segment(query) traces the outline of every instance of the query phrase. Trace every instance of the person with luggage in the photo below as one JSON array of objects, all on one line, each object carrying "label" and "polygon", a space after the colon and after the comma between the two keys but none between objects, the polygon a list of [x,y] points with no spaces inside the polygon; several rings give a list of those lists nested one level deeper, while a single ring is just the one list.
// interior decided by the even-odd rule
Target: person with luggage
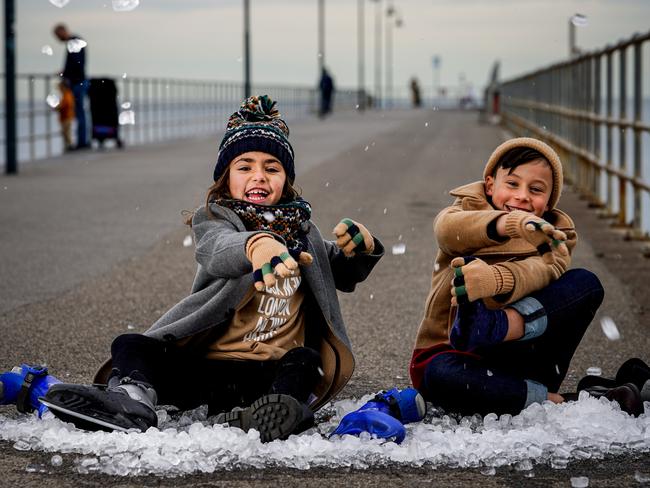
[{"label": "person with luggage", "polygon": [[56,38],[66,44],[66,56],[64,68],[60,75],[68,84],[72,91],[74,97],[75,113],[77,124],[77,142],[75,149],[83,149],[91,147],[87,135],[87,126],[84,102],[87,91],[88,84],[85,71],[87,58],[86,42],[77,35],[70,32],[65,24],[59,23],[54,27],[53,32]]},{"label": "person with luggage", "polygon": [[207,403],[210,414],[219,414],[216,421],[246,430],[257,429],[264,443],[300,432],[313,424],[314,412],[340,391],[352,376],[354,361],[336,291],[350,292],[368,276],[385,251],[382,244],[361,224],[345,217],[333,229],[335,240],[324,240],[311,218],[311,205],[294,190],[294,152],[288,138],[289,130],[269,96],[256,96],[246,99],[229,120],[219,151],[205,205],[194,211],[188,222],[195,234],[197,271],[190,295],[171,308],[144,333],[119,335],[111,345],[111,359],[100,370],[94,380],[106,386],[53,383],[39,400],[57,416],[83,428],[111,430],[146,429],[157,425],[156,405],[174,405],[185,411]]}]

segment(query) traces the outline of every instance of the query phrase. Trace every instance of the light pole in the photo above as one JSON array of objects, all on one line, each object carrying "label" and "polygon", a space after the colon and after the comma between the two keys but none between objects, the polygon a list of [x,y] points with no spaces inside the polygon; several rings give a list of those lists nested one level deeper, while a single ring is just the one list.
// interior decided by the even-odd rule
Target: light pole
[{"label": "light pole", "polygon": [[381,73],[382,69],[381,64],[381,51],[382,47],[381,24],[383,16],[382,15],[382,5],[381,7],[382,0],[372,0],[376,3],[375,16],[375,71],[374,78],[375,90],[374,97],[375,101],[374,106],[381,109],[382,103],[382,92]]},{"label": "light pole", "polygon": [[433,78],[432,97],[432,104],[435,106],[437,98],[440,94],[440,62],[441,60],[439,54],[432,57]]},{"label": "light pole", "polygon": [[318,0],[318,55],[317,53],[318,61],[318,75],[319,79],[322,74],[325,63],[325,9],[324,0]]},{"label": "light pole", "polygon": [[393,53],[393,17],[395,17],[394,26],[399,28],[403,25],[403,21],[390,1],[390,2],[386,10],[386,15],[387,19],[386,24],[386,47],[385,45],[386,53],[386,80],[385,84],[386,88],[386,104],[387,108],[392,108],[393,104]]},{"label": "light pole", "polygon": [[576,27],[582,27],[587,25],[587,18],[584,14],[575,13],[569,20],[569,55],[571,59],[580,55],[580,51],[576,44]]},{"label": "light pole", "polygon": [[244,98],[250,97],[251,93],[250,64],[250,9],[249,0],[243,0],[244,18]]},{"label": "light pole", "polygon": [[357,27],[358,31],[358,86],[357,103],[359,111],[364,111],[365,109],[366,98],[365,93],[365,49],[364,42],[365,38],[364,15],[364,0],[357,0],[357,19],[358,23]]}]

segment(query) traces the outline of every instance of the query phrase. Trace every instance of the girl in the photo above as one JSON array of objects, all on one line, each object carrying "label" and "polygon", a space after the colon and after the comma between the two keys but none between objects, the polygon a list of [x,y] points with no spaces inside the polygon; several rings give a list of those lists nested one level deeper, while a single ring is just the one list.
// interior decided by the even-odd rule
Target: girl
[{"label": "girl", "polygon": [[298,433],[313,424],[313,412],[343,388],[352,374],[354,362],[335,290],[350,292],[367,277],[384,252],[382,244],[362,225],[345,218],[334,228],[335,242],[325,240],[310,219],[312,207],[294,190],[294,153],[288,138],[289,130],[269,96],[249,97],[230,118],[220,148],[205,206],[196,210],[189,221],[195,236],[197,271],[190,295],[167,312],[144,334],[124,334],[113,340],[110,359],[96,375],[95,381],[107,386],[53,385],[42,400],[57,416],[88,429],[126,430],[132,428],[143,430],[158,424],[154,406],[169,403],[187,410],[207,403],[210,413],[222,412],[216,420],[246,430],[257,429],[265,442]]}]

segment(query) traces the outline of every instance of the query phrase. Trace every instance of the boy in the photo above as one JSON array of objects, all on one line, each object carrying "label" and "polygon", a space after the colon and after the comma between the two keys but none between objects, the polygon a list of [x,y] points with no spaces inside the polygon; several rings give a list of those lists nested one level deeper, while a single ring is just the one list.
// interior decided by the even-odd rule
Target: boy
[{"label": "boy", "polygon": [[[561,160],[550,146],[533,138],[516,138],[501,144],[490,157],[484,171],[484,179],[450,191],[456,199],[453,205],[440,212],[434,223],[434,231],[439,247],[432,281],[410,366],[412,382],[427,400],[446,409],[465,414],[517,413],[531,404],[549,400],[557,403],[576,398],[577,394],[559,395],[558,390],[567,372],[572,357],[603,299],[604,291],[595,274],[583,269],[569,270],[570,254],[577,241],[573,220],[556,207],[562,191],[563,178]],[[643,409],[638,390],[632,384],[599,390],[598,395],[619,401],[623,409],[634,414],[642,413]]]}]

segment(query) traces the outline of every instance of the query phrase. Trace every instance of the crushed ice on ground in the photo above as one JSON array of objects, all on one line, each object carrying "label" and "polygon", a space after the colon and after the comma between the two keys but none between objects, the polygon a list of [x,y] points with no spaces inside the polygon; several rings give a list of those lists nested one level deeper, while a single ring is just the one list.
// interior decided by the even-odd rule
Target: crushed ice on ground
[{"label": "crushed ice on ground", "polygon": [[406,244],[402,242],[399,243],[392,246],[392,254],[395,255],[400,255],[405,253],[406,249]]},{"label": "crushed ice on ground", "polygon": [[193,242],[192,236],[190,235],[186,235],[183,241],[183,245],[184,247],[188,247],[192,246]]},{"label": "crushed ice on ground", "polygon": [[[162,409],[158,411],[160,428],[152,428],[145,432],[89,432],[78,430],[47,413],[42,421],[34,415],[0,416],[0,440],[12,443],[16,450],[30,450],[73,455],[71,462],[77,472],[116,475],[148,475],[174,476],[247,468],[269,468],[284,467],[304,470],[317,467],[366,469],[372,467],[393,466],[478,468],[486,476],[494,475],[496,467],[509,466],[532,476],[535,465],[549,465],[556,469],[564,469],[572,461],[584,459],[601,459],[607,455],[646,452],[650,449],[650,417],[648,413],[636,418],[621,412],[616,404],[582,394],[579,402],[534,404],[515,416],[489,414],[485,416],[457,417],[432,409],[423,422],[408,424],[406,441],[399,445],[376,438],[347,436],[328,438],[343,416],[358,408],[375,395],[371,394],[356,400],[346,399],[327,404],[317,415],[318,426],[286,440],[262,444],[256,430],[245,433],[237,429],[212,424],[205,407],[183,413]],[[639,473],[637,478],[644,478],[648,473]]]},{"label": "crushed ice on ground", "polygon": [[120,12],[131,11],[138,7],[139,3],[139,0],[112,0],[112,6],[114,11]]},{"label": "crushed ice on ground", "polygon": [[55,6],[59,8],[62,8],[69,3],[70,0],[49,0],[50,3]]},{"label": "crushed ice on ground", "polygon": [[605,316],[600,321],[601,328],[606,337],[610,340],[620,340],[620,334],[618,329],[615,323],[611,317]]},{"label": "crushed ice on ground", "polygon": [[572,488],[587,488],[589,485],[589,478],[587,477],[581,476],[579,477],[572,477],[571,476],[570,481]]},{"label": "crushed ice on ground", "polygon": [[125,110],[119,113],[118,121],[119,125],[135,125],[135,114],[133,110]]},{"label": "crushed ice on ground", "polygon": [[77,53],[87,46],[87,42],[81,39],[75,38],[67,41],[66,46],[69,53]]},{"label": "crushed ice on ground", "polygon": [[60,101],[60,99],[58,95],[52,93],[47,95],[46,100],[47,105],[51,107],[51,108],[55,108],[59,105]]},{"label": "crushed ice on ground", "polygon": [[41,53],[47,55],[47,56],[51,56],[53,55],[53,51],[52,47],[48,45],[44,45],[41,49]]}]

